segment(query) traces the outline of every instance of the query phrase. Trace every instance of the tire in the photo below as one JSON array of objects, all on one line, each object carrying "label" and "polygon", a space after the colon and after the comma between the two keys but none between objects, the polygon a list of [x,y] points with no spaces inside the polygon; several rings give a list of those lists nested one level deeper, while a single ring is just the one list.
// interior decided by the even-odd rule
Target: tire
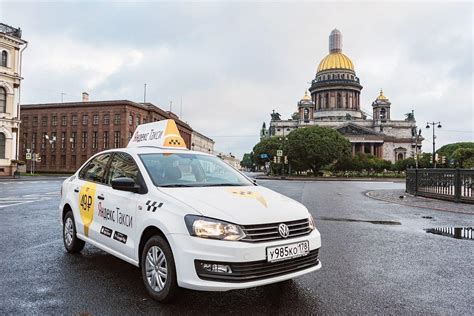
[{"label": "tire", "polygon": [[146,242],[141,255],[141,271],[144,284],[150,296],[155,300],[162,303],[171,301],[175,296],[178,290],[175,263],[172,251],[167,241],[162,236],[154,235]]},{"label": "tire", "polygon": [[84,241],[77,238],[76,232],[76,228],[74,219],[72,211],[68,211],[65,216],[63,222],[63,239],[64,245],[66,249],[69,253],[78,253],[83,249],[85,245]]}]

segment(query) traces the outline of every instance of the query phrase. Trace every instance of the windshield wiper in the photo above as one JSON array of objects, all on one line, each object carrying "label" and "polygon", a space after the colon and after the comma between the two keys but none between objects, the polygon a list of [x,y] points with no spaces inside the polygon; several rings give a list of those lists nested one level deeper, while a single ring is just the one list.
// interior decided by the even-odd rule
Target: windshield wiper
[{"label": "windshield wiper", "polygon": [[163,185],[159,185],[158,187],[196,187],[195,185],[181,184],[167,184]]},{"label": "windshield wiper", "polygon": [[215,187],[220,186],[245,186],[244,184],[228,183],[220,183],[216,184],[206,184],[202,186],[213,186]]}]

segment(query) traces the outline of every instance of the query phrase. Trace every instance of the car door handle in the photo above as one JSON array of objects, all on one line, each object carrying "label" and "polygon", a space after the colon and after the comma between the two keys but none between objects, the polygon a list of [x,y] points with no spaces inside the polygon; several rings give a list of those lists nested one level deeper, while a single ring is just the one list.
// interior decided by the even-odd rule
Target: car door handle
[{"label": "car door handle", "polygon": [[100,195],[96,197],[100,200],[104,200],[104,196],[102,195]]},{"label": "car door handle", "polygon": [[75,193],[79,193],[79,188],[77,188],[75,189],[74,190]]}]

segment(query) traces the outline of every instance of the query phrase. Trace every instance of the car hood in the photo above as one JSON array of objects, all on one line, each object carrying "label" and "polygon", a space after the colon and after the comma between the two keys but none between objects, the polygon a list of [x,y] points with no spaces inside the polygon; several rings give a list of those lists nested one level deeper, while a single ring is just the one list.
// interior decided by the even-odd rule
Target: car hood
[{"label": "car hood", "polygon": [[308,212],[305,206],[285,196],[263,187],[259,186],[233,186],[231,187],[198,187],[176,188],[159,188],[159,190],[169,195],[192,208],[197,212],[204,216],[218,219],[244,225],[270,223],[303,219],[309,216]]}]

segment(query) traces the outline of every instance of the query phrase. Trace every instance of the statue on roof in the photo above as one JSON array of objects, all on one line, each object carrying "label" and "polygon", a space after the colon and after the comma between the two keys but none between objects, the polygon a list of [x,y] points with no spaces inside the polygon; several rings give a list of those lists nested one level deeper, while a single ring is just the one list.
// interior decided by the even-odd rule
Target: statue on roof
[{"label": "statue on roof", "polygon": [[273,110],[273,112],[271,114],[271,118],[273,121],[277,121],[281,120],[281,115]]},{"label": "statue on roof", "polygon": [[411,113],[406,113],[405,115],[406,119],[404,120],[409,121],[415,121],[414,112],[414,111],[413,109]]}]

